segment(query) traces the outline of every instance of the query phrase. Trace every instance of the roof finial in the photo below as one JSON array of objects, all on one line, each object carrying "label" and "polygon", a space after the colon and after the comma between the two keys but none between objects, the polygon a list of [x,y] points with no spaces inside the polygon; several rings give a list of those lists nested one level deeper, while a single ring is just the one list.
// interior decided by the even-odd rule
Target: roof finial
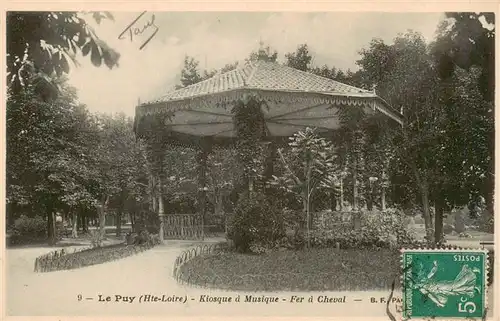
[{"label": "roof finial", "polygon": [[138,105],[141,105],[141,100],[139,96],[138,99]]},{"label": "roof finial", "polygon": [[259,47],[257,54],[256,60],[259,61],[269,61],[270,54],[270,50],[269,46],[265,47],[265,44],[263,40],[262,41],[262,36],[260,36]]},{"label": "roof finial", "polygon": [[372,91],[375,95],[376,93],[377,84],[375,83],[373,84],[372,85]]}]

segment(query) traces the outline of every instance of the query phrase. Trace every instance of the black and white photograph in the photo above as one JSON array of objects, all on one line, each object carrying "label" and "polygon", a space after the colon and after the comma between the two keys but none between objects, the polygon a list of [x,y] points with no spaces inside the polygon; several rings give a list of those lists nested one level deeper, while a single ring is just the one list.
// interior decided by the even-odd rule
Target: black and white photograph
[{"label": "black and white photograph", "polygon": [[[482,279],[466,266],[456,280],[431,280],[446,273],[446,265],[434,263],[428,276],[418,275],[422,300],[430,296],[442,310],[461,293],[485,292],[483,319],[494,320],[495,256],[495,11],[498,5],[479,11],[245,11],[245,7],[229,11],[124,10],[115,4],[116,11],[4,11],[6,38],[5,134],[5,195],[4,316],[129,317],[308,317],[400,321],[408,304],[418,307],[419,302],[403,302],[402,249],[485,250],[488,274]],[[465,320],[471,312],[458,306],[455,317]]]}]

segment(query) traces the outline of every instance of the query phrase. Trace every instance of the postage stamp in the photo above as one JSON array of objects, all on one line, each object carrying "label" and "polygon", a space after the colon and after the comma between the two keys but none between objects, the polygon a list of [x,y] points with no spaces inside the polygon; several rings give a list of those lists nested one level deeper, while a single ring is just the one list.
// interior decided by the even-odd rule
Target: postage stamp
[{"label": "postage stamp", "polygon": [[[495,173],[495,19],[499,6],[490,0],[484,4],[452,6],[432,9],[426,1],[309,1],[165,1],[165,5],[127,2],[103,12],[94,0],[85,8],[61,2],[9,0],[1,2],[19,3],[2,12],[5,40],[5,116],[0,115],[0,127],[5,126],[5,152],[0,154],[0,203],[0,244],[0,261],[5,270],[0,311],[9,317],[97,317],[216,318],[336,320],[359,321],[445,318],[494,319],[494,288],[500,284],[493,281]],[[486,250],[433,250],[432,244]],[[404,250],[418,248],[424,244],[431,250]]]},{"label": "postage stamp", "polygon": [[483,250],[456,250],[434,249],[423,249],[421,250],[402,250],[402,309],[404,319],[417,318],[437,318],[441,317],[464,318],[482,318],[486,311],[487,305],[486,294],[487,288],[486,284],[488,271],[488,252]]}]

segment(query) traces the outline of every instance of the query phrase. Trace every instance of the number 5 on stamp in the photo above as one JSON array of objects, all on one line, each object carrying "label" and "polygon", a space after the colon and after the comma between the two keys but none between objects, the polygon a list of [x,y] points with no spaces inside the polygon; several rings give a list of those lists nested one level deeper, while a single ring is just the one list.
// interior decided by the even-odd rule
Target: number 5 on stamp
[{"label": "number 5 on stamp", "polygon": [[418,318],[437,318],[441,317],[464,318],[482,318],[486,308],[486,301],[488,262],[487,250],[456,250],[434,249],[402,249],[402,269],[403,319]]}]

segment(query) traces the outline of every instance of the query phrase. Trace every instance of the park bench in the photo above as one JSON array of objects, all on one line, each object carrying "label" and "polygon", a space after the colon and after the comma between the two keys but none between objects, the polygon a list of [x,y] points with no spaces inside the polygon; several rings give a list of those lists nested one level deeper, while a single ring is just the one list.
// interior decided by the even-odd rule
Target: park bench
[{"label": "park bench", "polygon": [[482,241],[479,243],[484,250],[485,246],[490,245],[492,245],[493,247],[494,243],[493,241]]}]

